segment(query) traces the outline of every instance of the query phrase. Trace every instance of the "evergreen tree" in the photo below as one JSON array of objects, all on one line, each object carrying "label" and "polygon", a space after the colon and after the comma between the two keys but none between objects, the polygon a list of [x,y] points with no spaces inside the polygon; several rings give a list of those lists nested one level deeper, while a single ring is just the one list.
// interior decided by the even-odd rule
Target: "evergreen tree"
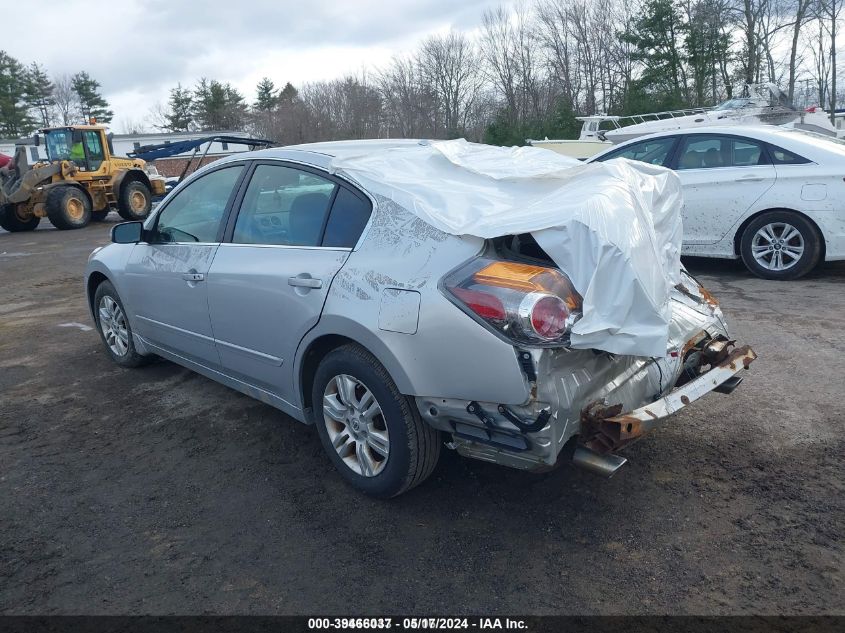
[{"label": "evergreen tree", "polygon": [[719,0],[703,0],[692,6],[684,39],[684,51],[692,83],[692,106],[704,106],[708,101],[712,102],[716,100],[715,85],[720,79],[720,64],[725,64],[730,58],[730,48],[731,42],[729,31],[723,29],[721,10],[722,6]]},{"label": "evergreen tree", "polygon": [[26,69],[19,61],[9,55],[4,51],[0,50],[0,136],[15,138],[29,134],[35,128],[35,122],[29,112],[29,105],[27,91],[28,86]]},{"label": "evergreen tree", "polygon": [[201,130],[209,130],[213,116],[213,105],[211,102],[211,97],[210,84],[209,80],[204,77],[199,80],[194,88],[192,95],[192,104],[191,109],[193,117]]},{"label": "evergreen tree", "polygon": [[278,97],[274,82],[265,76],[257,85],[256,89],[257,93],[257,99],[255,105],[255,109],[262,112],[268,112],[274,109],[278,101]]},{"label": "evergreen tree", "polygon": [[239,130],[243,128],[247,109],[243,96],[230,84],[202,78],[194,89],[192,110],[194,118],[202,130]]},{"label": "evergreen tree", "polygon": [[40,124],[44,127],[48,127],[52,124],[53,116],[53,108],[56,102],[54,96],[54,86],[45,70],[38,64],[34,62],[29,66],[27,73],[27,101],[31,108],[35,111]]},{"label": "evergreen tree", "polygon": [[280,103],[291,104],[298,98],[298,92],[294,86],[288,81],[280,92],[278,96],[278,100]]},{"label": "evergreen tree", "polygon": [[247,114],[247,106],[244,96],[230,84],[226,83],[223,87],[224,91],[224,100],[225,106],[223,112],[223,128],[231,130],[240,130],[244,127]]},{"label": "evergreen tree", "polygon": [[683,41],[688,29],[682,18],[675,0],[648,0],[643,4],[641,17],[635,21],[631,31],[623,35],[623,39],[637,48],[631,56],[634,61],[642,62],[644,66],[642,74],[635,83],[652,96],[653,105],[651,109],[658,108],[668,109],[682,107],[687,104],[687,79],[683,56]]},{"label": "evergreen tree", "polygon": [[169,112],[165,115],[169,131],[175,132],[188,131],[193,120],[193,96],[190,90],[182,87],[180,82],[176,88],[171,89],[168,103],[169,107]]},{"label": "evergreen tree", "polygon": [[80,110],[82,117],[86,123],[92,118],[96,119],[98,123],[109,123],[113,117],[113,112],[108,108],[109,104],[102,96],[99,91],[101,85],[97,81],[90,77],[87,72],[83,71],[76,74],[72,77],[72,88],[78,99]]}]

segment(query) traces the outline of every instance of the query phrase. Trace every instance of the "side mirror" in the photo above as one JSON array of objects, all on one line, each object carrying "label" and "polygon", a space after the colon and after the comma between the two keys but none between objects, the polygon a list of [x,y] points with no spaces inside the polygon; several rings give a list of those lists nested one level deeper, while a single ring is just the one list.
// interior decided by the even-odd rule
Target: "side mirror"
[{"label": "side mirror", "polygon": [[113,227],[111,231],[111,242],[121,244],[133,244],[142,241],[143,231],[143,223],[140,221],[132,221],[118,224]]},{"label": "side mirror", "polygon": [[33,137],[33,145],[37,147],[41,145],[41,139],[39,134],[35,134]]}]

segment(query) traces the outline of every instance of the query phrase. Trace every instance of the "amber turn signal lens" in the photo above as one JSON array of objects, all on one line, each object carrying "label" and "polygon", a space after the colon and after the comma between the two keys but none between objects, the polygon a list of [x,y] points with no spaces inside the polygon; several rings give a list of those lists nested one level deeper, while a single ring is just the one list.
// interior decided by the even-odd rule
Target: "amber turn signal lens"
[{"label": "amber turn signal lens", "polygon": [[486,266],[474,274],[474,279],[477,283],[514,289],[526,292],[541,291],[546,289],[538,278],[547,273],[549,269],[544,267],[514,262],[498,261]]}]

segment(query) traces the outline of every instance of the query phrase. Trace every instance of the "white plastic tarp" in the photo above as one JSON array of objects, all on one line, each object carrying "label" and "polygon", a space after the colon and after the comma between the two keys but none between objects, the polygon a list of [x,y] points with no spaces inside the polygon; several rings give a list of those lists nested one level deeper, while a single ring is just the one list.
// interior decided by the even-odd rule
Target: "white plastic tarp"
[{"label": "white plastic tarp", "polygon": [[625,355],[662,357],[667,353],[668,325],[671,318],[670,292],[680,281],[680,253],[682,234],[680,211],[682,200],[679,180],[671,170],[623,159],[587,165],[545,149],[531,147],[505,148],[469,143],[462,139],[371,151],[365,154],[340,156],[333,159],[331,169],[356,181],[369,190],[392,199],[438,229],[451,234],[487,238],[528,232],[571,280],[583,299],[583,316],[573,327],[570,346],[581,349],[598,349]]}]

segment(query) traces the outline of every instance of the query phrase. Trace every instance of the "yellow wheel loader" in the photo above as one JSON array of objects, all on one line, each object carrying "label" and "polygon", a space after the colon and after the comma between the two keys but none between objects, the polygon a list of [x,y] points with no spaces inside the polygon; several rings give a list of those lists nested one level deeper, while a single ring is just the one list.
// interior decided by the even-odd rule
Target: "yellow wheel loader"
[{"label": "yellow wheel loader", "polygon": [[[34,230],[44,216],[58,229],[73,229],[85,227],[92,220],[103,220],[111,210],[116,210],[125,220],[142,220],[150,214],[153,196],[164,195],[166,182],[145,160],[115,157],[105,127],[93,125],[49,128],[41,130],[49,161],[28,165],[24,146],[19,146],[12,161],[0,171],[0,226],[10,232]],[[37,134],[34,140],[38,146],[42,140]]]}]

